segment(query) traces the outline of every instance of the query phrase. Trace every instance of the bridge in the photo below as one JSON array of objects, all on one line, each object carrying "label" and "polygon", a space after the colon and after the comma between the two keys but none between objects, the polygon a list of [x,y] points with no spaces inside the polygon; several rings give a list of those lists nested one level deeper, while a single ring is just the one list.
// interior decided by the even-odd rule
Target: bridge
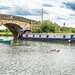
[{"label": "bridge", "polygon": [[36,28],[35,27],[38,23],[39,25],[39,21],[32,20],[22,17],[17,16],[9,15],[0,14],[0,26],[3,25],[5,26],[13,33],[14,37],[15,38],[16,38],[18,34],[18,30],[23,29],[28,29],[32,30]]}]

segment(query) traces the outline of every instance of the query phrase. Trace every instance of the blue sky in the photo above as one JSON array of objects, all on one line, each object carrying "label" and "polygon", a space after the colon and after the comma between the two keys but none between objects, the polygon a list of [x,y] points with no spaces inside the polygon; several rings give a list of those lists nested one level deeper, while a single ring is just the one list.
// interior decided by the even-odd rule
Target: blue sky
[{"label": "blue sky", "polygon": [[[52,22],[56,22],[58,25],[63,26],[63,24],[64,22],[66,26],[69,27],[75,27],[75,20],[74,22],[75,16],[75,1],[73,0],[0,0],[0,14],[16,15],[17,15],[28,18],[30,19],[39,21],[40,20],[41,22],[41,16],[42,18],[41,14],[42,12],[41,11],[42,7],[44,9],[44,13],[43,18],[45,20],[51,20]],[[8,8],[4,8],[1,6],[8,7],[14,7],[12,9]],[[1,27],[0,28],[5,28],[3,26]],[[36,10],[31,10],[33,9],[38,9]],[[18,9],[13,9],[16,8]],[[28,9],[30,10],[25,10]],[[20,8],[22,9],[19,9]]]}]

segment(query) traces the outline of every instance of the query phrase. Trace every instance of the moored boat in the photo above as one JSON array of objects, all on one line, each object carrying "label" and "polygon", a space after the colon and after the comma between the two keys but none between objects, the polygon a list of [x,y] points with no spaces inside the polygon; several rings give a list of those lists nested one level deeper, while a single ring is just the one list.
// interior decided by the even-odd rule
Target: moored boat
[{"label": "moored boat", "polygon": [[68,34],[54,33],[31,33],[31,31],[26,29],[27,30],[20,30],[18,36],[18,40],[19,38],[22,39],[35,39],[48,40],[62,40],[63,41],[64,40],[70,42],[71,42],[72,39],[74,42],[75,38],[75,34]]},{"label": "moored boat", "polygon": [[0,42],[11,42],[11,40],[8,40],[0,39]]}]

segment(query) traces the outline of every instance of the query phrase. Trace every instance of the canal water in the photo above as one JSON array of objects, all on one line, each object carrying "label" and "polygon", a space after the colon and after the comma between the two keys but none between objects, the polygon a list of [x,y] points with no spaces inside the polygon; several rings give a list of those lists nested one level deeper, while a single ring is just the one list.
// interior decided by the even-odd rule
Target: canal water
[{"label": "canal water", "polygon": [[[14,37],[0,37],[1,38],[6,39],[10,39],[13,41],[10,43],[0,43],[0,75],[75,75],[75,43],[67,43],[51,42],[47,42],[37,41],[21,40],[17,40],[12,38]],[[59,52],[55,51],[50,51],[54,49],[59,50],[60,50]]]}]

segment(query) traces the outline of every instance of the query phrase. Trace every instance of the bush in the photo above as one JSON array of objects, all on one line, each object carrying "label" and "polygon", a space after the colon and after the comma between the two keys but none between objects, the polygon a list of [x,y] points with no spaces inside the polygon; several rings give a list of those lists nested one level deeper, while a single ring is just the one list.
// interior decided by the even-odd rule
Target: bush
[{"label": "bush", "polygon": [[42,30],[39,28],[37,28],[35,32],[38,33],[42,33]]}]

